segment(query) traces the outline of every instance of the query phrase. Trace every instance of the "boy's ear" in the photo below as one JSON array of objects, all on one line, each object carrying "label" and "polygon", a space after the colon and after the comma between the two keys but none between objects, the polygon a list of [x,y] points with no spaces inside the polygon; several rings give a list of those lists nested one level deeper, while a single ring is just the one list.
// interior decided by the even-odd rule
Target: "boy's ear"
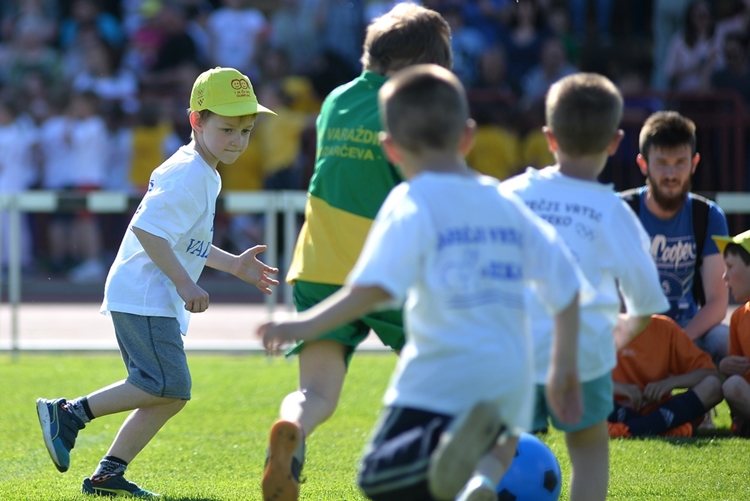
[{"label": "boy's ear", "polygon": [[403,157],[402,156],[396,144],[393,140],[392,136],[385,131],[381,131],[378,135],[382,148],[386,157],[390,163],[396,165],[400,164]]},{"label": "boy's ear", "polygon": [[468,119],[465,126],[459,145],[459,150],[462,155],[465,156],[470,152],[473,146],[476,135],[477,126],[476,122],[472,119]]},{"label": "boy's ear", "polygon": [[549,151],[554,155],[558,151],[559,147],[553,132],[548,126],[543,126],[542,131],[546,138]]},{"label": "boy's ear", "polygon": [[202,131],[202,123],[200,113],[196,111],[192,111],[189,115],[189,119],[192,129],[198,131]]},{"label": "boy's ear", "polygon": [[611,156],[615,154],[621,142],[624,137],[624,130],[618,129],[607,148],[607,156]]}]

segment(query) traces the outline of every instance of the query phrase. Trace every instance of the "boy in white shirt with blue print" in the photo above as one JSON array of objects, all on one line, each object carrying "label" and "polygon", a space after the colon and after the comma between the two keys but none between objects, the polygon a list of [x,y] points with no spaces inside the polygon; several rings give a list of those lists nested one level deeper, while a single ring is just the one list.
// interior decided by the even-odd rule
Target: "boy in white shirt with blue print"
[{"label": "boy in white shirt with blue print", "polygon": [[[537,398],[533,431],[546,430],[549,417],[555,427],[564,431],[572,466],[571,501],[596,501],[606,499],[608,479],[608,437],[606,420],[613,407],[613,385],[610,373],[616,364],[616,342],[619,349],[647,326],[652,314],[664,312],[670,306],[660,286],[657,270],[649,253],[649,238],[634,213],[609,186],[596,182],[609,156],[614,154],[623,136],[618,128],[622,115],[623,99],[616,87],[607,78],[595,74],[580,73],[563,78],[553,85],[546,97],[546,126],[543,131],[558,164],[539,170],[530,168],[524,173],[501,183],[501,191],[517,195],[537,214],[555,227],[575,257],[588,282],[596,289],[596,294],[581,301],[580,337],[578,347],[578,364],[583,393],[583,418],[574,425],[562,422],[550,413],[551,402],[543,396],[548,369],[555,363],[550,357],[554,321],[531,298],[530,319],[535,347]],[[626,307],[626,313],[620,316],[620,292]]]}]

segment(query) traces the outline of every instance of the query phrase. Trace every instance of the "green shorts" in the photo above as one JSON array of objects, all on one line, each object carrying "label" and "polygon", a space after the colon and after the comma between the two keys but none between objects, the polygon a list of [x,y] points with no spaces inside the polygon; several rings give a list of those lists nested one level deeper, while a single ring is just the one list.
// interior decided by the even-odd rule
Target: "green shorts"
[{"label": "green shorts", "polygon": [[548,428],[548,419],[555,428],[565,432],[573,432],[586,429],[607,418],[613,409],[613,384],[610,372],[596,379],[582,383],[583,413],[580,421],[574,425],[566,425],[559,422],[552,412],[545,397],[545,385],[536,385],[536,395],[532,429],[533,433]]},{"label": "green shorts", "polygon": [[[357,346],[364,341],[372,329],[384,344],[396,351],[401,350],[405,342],[402,310],[385,310],[372,313],[362,317],[355,321],[323,334],[317,338],[335,341],[347,346],[346,359],[347,366]],[[319,303],[340,289],[342,286],[336,285],[308,282],[298,280],[294,282],[293,299],[297,311],[304,311]],[[293,348],[287,352],[287,356],[299,353],[304,348],[305,342],[301,341]]]}]

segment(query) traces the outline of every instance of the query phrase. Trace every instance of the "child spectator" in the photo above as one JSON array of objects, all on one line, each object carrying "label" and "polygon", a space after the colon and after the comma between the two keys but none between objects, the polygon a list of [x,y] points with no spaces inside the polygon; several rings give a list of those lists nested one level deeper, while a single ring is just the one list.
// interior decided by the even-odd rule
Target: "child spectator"
[{"label": "child spectator", "polygon": [[[708,411],[722,401],[721,383],[718,372],[709,355],[698,348],[673,320],[663,315],[654,315],[646,329],[628,345],[618,350],[617,366],[612,373],[614,384],[615,408],[608,418],[608,433],[611,438],[625,438],[660,435],[676,437],[691,437]],[[688,389],[678,394],[672,394],[676,389]]]},{"label": "child spectator", "polygon": [[[317,151],[315,171],[310,182],[304,222],[286,280],[294,285],[293,299],[298,312],[312,307],[340,289],[356,261],[374,218],[390,190],[401,181],[401,176],[383,155],[376,137],[381,128],[376,95],[390,74],[409,65],[429,62],[451,67],[450,29],[445,20],[435,11],[407,3],[401,3],[369,25],[362,58],[364,70],[360,76],[330,93],[324,102],[317,123]],[[319,339],[302,342],[289,353],[299,353],[299,389],[286,396],[280,408],[280,420],[272,427],[268,466],[264,474],[264,495],[269,498],[276,487],[277,478],[291,476],[288,484],[283,487],[290,500],[298,495],[299,477],[304,461],[305,438],[332,415],[336,408],[350,359],[357,347],[368,336],[371,326],[386,345],[397,351],[403,347],[404,339],[401,310],[391,309],[365,315],[341,328],[333,329]],[[290,450],[277,439],[279,430],[291,431],[299,448]]]},{"label": "child spectator", "polygon": [[730,338],[729,355],[721,360],[719,368],[726,379],[722,385],[723,394],[731,410],[732,422],[730,431],[732,435],[750,438],[750,337],[749,333],[750,311],[750,231],[746,231],[733,237],[717,236],[712,237],[724,257],[725,267],[724,280],[736,301],[747,301],[733,312],[730,321]]},{"label": "child spectator", "polygon": [[146,99],[141,105],[135,117],[135,123],[131,126],[132,140],[132,163],[130,171],[130,181],[136,193],[145,195],[154,165],[158,165],[171,155],[165,155],[165,141],[173,132],[173,127],[169,117],[163,108],[164,104],[152,99]]},{"label": "child spectator", "polygon": [[[496,499],[495,487],[514,456],[518,435],[529,426],[533,379],[530,337],[525,327],[524,284],[534,284],[555,317],[556,327],[549,395],[554,411],[563,422],[574,424],[580,416],[580,397],[575,365],[578,315],[578,273],[558,235],[514,198],[503,198],[494,179],[472,173],[462,158],[471,144],[474,125],[469,118],[467,99],[459,80],[448,70],[436,65],[417,65],[397,73],[379,90],[379,103],[385,131],[381,136],[384,153],[402,172],[406,180],[393,189],[380,210],[359,258],[343,289],[290,322],[260,326],[265,348],[271,351],[292,340],[310,340],[385,303],[404,300],[409,333],[395,374],[383,401],[386,406],[359,468],[358,482],[367,497],[374,500],[470,500]],[[288,466],[264,481],[283,497],[295,487],[280,475]],[[287,451],[293,453],[294,440],[281,429],[294,431],[294,423],[275,427],[272,444],[283,437]]]},{"label": "child spectator", "polygon": [[235,256],[212,245],[215,205],[222,183],[216,171],[217,162],[232,163],[245,148],[257,113],[274,113],[258,104],[248,77],[231,68],[216,68],[203,73],[196,80],[190,99],[190,122],[193,128],[193,140],[154,171],[146,194],[131,221],[107,279],[101,312],[112,317],[118,344],[128,372],[128,378],[71,401],[62,398],[51,400],[37,399],[37,411],[47,449],[57,469],[63,473],[70,468],[70,454],[78,433],[91,419],[131,410],[108,451],[92,475],[83,480],[83,493],[108,496],[153,497],[152,493],[125,479],[126,467],[150,441],[164,424],[184,407],[191,395],[191,380],[181,336],[186,333],[191,313],[201,313],[209,307],[209,296],[196,282],[205,266],[230,273],[270,294],[269,286],[279,284],[268,275],[279,271],[264,264],[255,257],[266,248],[259,245]]},{"label": "child spectator", "polygon": [[[648,237],[632,212],[609,185],[600,184],[597,180],[609,157],[615,153],[624,135],[618,128],[622,116],[623,99],[615,85],[605,77],[590,73],[580,73],[563,78],[552,86],[546,98],[546,125],[543,130],[557,163],[540,171],[532,169],[501,184],[501,188],[519,196],[540,217],[552,223],[570,249],[586,278],[597,290],[590,299],[582,298],[578,354],[579,376],[582,382],[584,414],[580,422],[571,424],[562,423],[551,413],[543,392],[549,366],[553,323],[535,297],[531,297],[530,322],[535,344],[537,396],[533,430],[546,430],[549,417],[555,427],[564,431],[572,467],[571,500],[604,500],[607,494],[608,476],[608,444],[606,420],[612,409],[612,380],[610,372],[616,365],[615,346],[624,346],[644,329],[652,314],[667,310],[669,305],[661,289],[656,268],[648,250]],[[625,313],[619,317],[621,293],[626,307]]]}]

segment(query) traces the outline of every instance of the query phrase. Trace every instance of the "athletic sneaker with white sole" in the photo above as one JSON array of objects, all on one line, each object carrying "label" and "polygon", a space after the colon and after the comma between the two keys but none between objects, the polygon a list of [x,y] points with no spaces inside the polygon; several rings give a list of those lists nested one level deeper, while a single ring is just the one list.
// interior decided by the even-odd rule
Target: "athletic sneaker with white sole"
[{"label": "athletic sneaker with white sole", "polygon": [[60,472],[66,472],[70,465],[70,452],[74,447],[77,436],[79,430],[85,428],[83,421],[67,408],[67,401],[63,398],[52,400],[40,398],[36,401],[37,414],[41,426],[45,444],[51,458]]},{"label": "athletic sneaker with white sole", "polygon": [[428,469],[428,486],[432,496],[441,501],[454,500],[456,496],[464,487],[471,477],[481,457],[488,452],[499,436],[503,429],[497,406],[488,402],[479,402],[467,412],[457,417],[442,434],[437,447],[431,457]]},{"label": "athletic sneaker with white sole", "polygon": [[94,481],[90,478],[84,478],[82,486],[82,493],[87,494],[110,497],[129,497],[149,499],[161,497],[159,495],[145,490],[141,488],[136,484],[125,479],[122,474],[116,474],[104,477],[97,481]]}]

